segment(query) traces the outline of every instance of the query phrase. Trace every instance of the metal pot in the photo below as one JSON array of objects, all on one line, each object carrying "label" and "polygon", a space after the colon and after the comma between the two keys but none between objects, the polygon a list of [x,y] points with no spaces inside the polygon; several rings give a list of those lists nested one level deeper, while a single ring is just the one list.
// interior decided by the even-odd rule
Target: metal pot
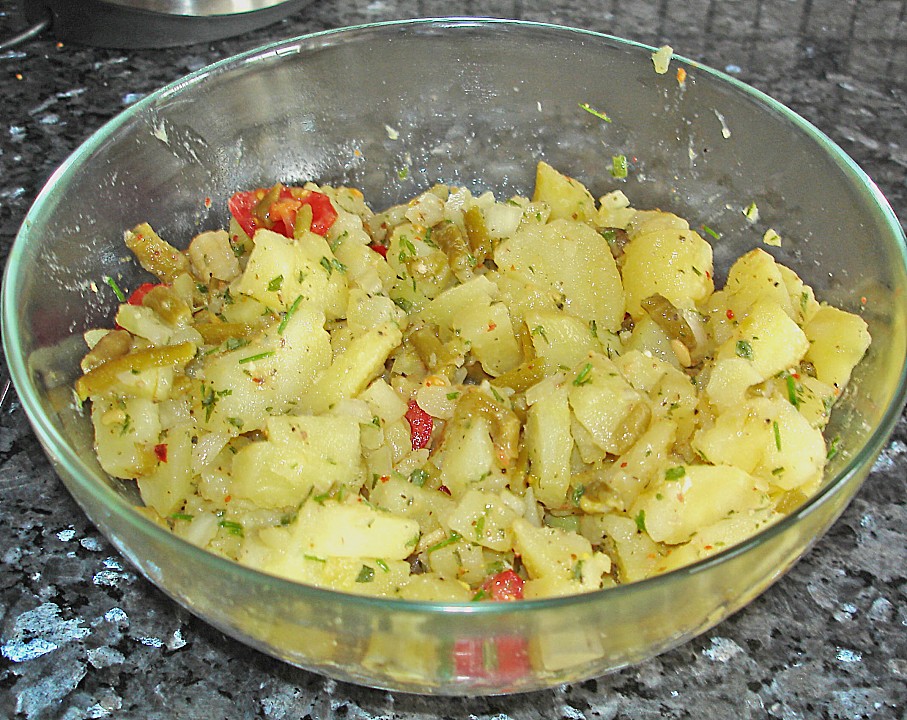
[{"label": "metal pot", "polygon": [[79,0],[21,0],[25,16],[29,23],[48,23],[59,41],[115,48],[141,48],[174,46],[208,41],[236,35],[270,24],[309,4],[310,0]]}]

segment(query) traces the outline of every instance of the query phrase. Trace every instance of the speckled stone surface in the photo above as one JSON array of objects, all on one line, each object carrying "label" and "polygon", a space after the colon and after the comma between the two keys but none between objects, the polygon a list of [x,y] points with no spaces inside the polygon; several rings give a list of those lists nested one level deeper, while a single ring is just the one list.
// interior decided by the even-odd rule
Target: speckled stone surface
[{"label": "speckled stone surface", "polygon": [[[837,524],[793,570],[754,603],[696,640],[634,668],[580,684],[514,697],[482,699],[436,699],[388,693],[339,683],[282,664],[245,647],[186,613],[131,569],[84,517],[53,473],[14,398],[0,413],[0,718],[231,718],[316,719],[329,718],[539,720],[730,718],[906,718],[907,710],[907,419],[903,418],[861,492]],[[480,15],[548,21],[594,29],[656,45],[670,43],[677,52],[738,76],[794,108],[838,142],[876,181],[904,223],[907,218],[907,2],[903,0],[706,0],[635,2],[620,0],[546,2],[542,0],[318,0],[291,18],[239,38],[166,50],[108,50],[56,44],[49,34],[0,55],[0,259],[4,259],[30,203],[54,168],[104,121],[159,86],[211,62],[274,39],[355,23],[420,16]],[[13,0],[0,0],[0,39],[22,26]]]}]

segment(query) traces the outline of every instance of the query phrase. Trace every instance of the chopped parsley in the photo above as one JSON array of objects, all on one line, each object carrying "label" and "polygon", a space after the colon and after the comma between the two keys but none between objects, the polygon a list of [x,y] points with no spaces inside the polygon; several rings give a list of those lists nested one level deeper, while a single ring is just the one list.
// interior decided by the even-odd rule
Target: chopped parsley
[{"label": "chopped parsley", "polygon": [[428,555],[442,548],[446,547],[459,541],[463,537],[454,530],[450,535],[450,536],[429,547],[425,552]]},{"label": "chopped parsley", "polygon": [[113,278],[109,276],[105,276],[104,279],[105,283],[109,285],[115,294],[117,298],[120,302],[125,302],[127,299],[125,295],[116,282]]},{"label": "chopped parsley", "polygon": [[746,340],[738,340],[735,345],[735,354],[743,359],[752,360],[754,356],[752,344]]},{"label": "chopped parsley", "polygon": [[778,451],[782,451],[782,445],[780,427],[776,419],[772,424],[773,433],[776,447]]},{"label": "chopped parsley", "polygon": [[604,121],[608,123],[612,122],[611,118],[605,113],[592,107],[588,102],[582,102],[577,105],[583,110],[597,118]]},{"label": "chopped parsley", "polygon": [[686,475],[685,467],[681,465],[667,469],[665,472],[665,480],[676,480],[681,478]]},{"label": "chopped parsley", "polygon": [[279,323],[277,330],[278,334],[282,335],[286,328],[291,318],[297,310],[302,300],[302,295],[299,295],[290,306]]},{"label": "chopped parsley", "polygon": [[270,280],[267,286],[267,290],[271,292],[276,292],[281,289],[284,278],[282,274],[276,276]]},{"label": "chopped parsley", "polygon": [[645,512],[642,508],[634,518],[634,521],[639,532],[646,532],[645,517]]},{"label": "chopped parsley", "polygon": [[572,384],[578,387],[591,382],[591,378],[589,377],[593,368],[592,363],[586,363],[584,366],[573,380]]},{"label": "chopped parsley", "polygon": [[371,583],[374,579],[375,572],[373,568],[367,565],[362,565],[362,566],[354,582],[361,583]]},{"label": "chopped parsley", "polygon": [[238,360],[238,364],[244,364],[254,362],[258,360],[264,359],[275,355],[275,351],[267,351],[259,353],[249,356],[247,356]]}]

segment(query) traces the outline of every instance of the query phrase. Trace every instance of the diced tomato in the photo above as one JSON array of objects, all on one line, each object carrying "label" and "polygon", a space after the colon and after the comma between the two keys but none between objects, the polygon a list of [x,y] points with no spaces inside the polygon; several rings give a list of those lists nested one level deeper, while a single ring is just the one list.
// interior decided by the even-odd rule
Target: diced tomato
[{"label": "diced tomato", "polygon": [[530,670],[530,662],[527,642],[525,638],[514,636],[500,636],[496,638],[497,662],[496,678],[503,680],[512,680],[526,675]]},{"label": "diced tomato", "polygon": [[[337,218],[337,213],[328,197],[322,193],[279,185],[276,190],[263,188],[235,193],[228,201],[228,209],[247,235],[253,236],[256,230],[263,228],[272,230],[289,238],[293,237],[297,213],[303,205],[309,205],[312,210],[311,231],[324,237]],[[258,206],[274,191],[277,195],[264,210]]]},{"label": "diced tomato", "polygon": [[153,283],[147,282],[142,284],[132,292],[127,301],[129,305],[141,306],[143,298],[154,288],[163,285],[160,283]]},{"label": "diced tomato", "polygon": [[524,580],[513,570],[508,569],[488,578],[482,585],[482,589],[489,598],[494,601],[513,601],[523,599]]},{"label": "diced tomato", "polygon": [[412,449],[415,450],[427,447],[430,441],[433,428],[433,418],[419,406],[415,400],[411,399],[408,404],[408,409],[405,416],[411,427],[411,435]]},{"label": "diced tomato", "polygon": [[530,661],[527,642],[523,637],[502,635],[488,638],[465,638],[455,641],[452,651],[454,671],[459,678],[488,679],[499,681],[512,681],[530,672]]},{"label": "diced tomato", "polygon": [[463,638],[455,641],[453,649],[454,666],[457,677],[478,678],[487,676],[484,655],[484,638]]},{"label": "diced tomato", "polygon": [[371,243],[369,246],[370,248],[386,259],[388,249],[387,246],[376,243]]},{"label": "diced tomato", "polygon": [[168,452],[168,447],[166,443],[162,443],[154,446],[154,451],[155,455],[159,461],[163,463],[167,462]]}]

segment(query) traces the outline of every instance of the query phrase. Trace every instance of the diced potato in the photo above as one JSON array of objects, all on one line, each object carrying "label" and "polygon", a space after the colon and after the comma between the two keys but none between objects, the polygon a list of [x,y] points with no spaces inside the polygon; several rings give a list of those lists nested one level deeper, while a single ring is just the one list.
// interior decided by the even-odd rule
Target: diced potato
[{"label": "diced potato", "polygon": [[693,438],[694,448],[712,463],[731,465],[760,477],[783,489],[789,489],[814,482],[820,477],[826,454],[824,442],[820,431],[812,426],[786,399],[770,399],[757,397],[736,408],[720,414],[712,427],[699,431]]},{"label": "diced potato", "polygon": [[353,418],[338,416],[277,416],[267,419],[268,440],[248,443],[234,455],[232,466],[231,495],[250,500],[260,507],[277,508],[297,505],[311,495],[323,494],[332,488],[344,485],[354,489],[361,485],[364,475],[361,457],[359,424]]},{"label": "diced potato", "polygon": [[820,307],[804,327],[804,332],[810,344],[804,358],[813,363],[819,380],[840,390],[846,385],[853,369],[863,356],[870,344],[870,337],[866,323],[858,316],[827,305]]},{"label": "diced potato", "polygon": [[449,528],[471,542],[498,551],[510,550],[512,543],[511,524],[518,517],[518,513],[501,499],[497,494],[471,489],[464,494],[455,507],[447,516],[446,523]]},{"label": "diced potato", "polygon": [[767,484],[736,467],[720,465],[680,465],[668,469],[663,478],[639,497],[631,510],[631,514],[653,540],[673,544],[686,542],[701,528],[711,525],[733,514],[746,512],[768,505]]},{"label": "diced potato", "polygon": [[238,259],[235,254],[229,240],[229,235],[225,230],[206,231],[194,237],[189,246],[188,254],[196,275],[206,280],[213,278],[227,282],[231,281],[239,275],[241,270]]},{"label": "diced potato", "polygon": [[575,317],[558,311],[530,312],[526,314],[525,320],[537,356],[543,358],[550,367],[573,367],[586,358],[590,352],[602,352],[602,345],[591,331],[590,324]]},{"label": "diced potato", "polygon": [[765,300],[758,300],[736,329],[734,335],[719,348],[716,355],[719,362],[730,358],[739,357],[751,362],[761,379],[765,380],[784,370],[797,365],[809,348],[809,341],[803,332],[779,305]]},{"label": "diced potato", "polygon": [[[621,509],[628,510],[654,475],[657,468],[662,467],[667,461],[676,436],[676,425],[671,422],[658,422],[652,424],[628,451],[620,456],[617,461],[610,466],[604,477],[604,484],[616,493],[622,503]],[[581,500],[581,507],[586,507],[591,498],[584,496]],[[593,507],[589,506],[589,511],[595,511]]]},{"label": "diced potato", "polygon": [[525,225],[496,248],[494,260],[503,271],[517,272],[533,283],[561,297],[564,309],[587,323],[594,320],[600,329],[615,332],[620,328],[624,315],[624,292],[615,262],[605,240],[585,223],[566,220],[556,220],[544,225]]},{"label": "diced potato", "polygon": [[137,478],[140,491],[144,503],[155,510],[161,517],[166,517],[176,512],[181,508],[192,491],[193,473],[191,460],[192,452],[192,428],[187,426],[170,427],[159,445],[162,449],[154,453],[158,461],[157,468],[148,474]]},{"label": "diced potato", "polygon": [[403,560],[411,554],[418,540],[420,532],[419,525],[415,520],[395,516],[370,506],[363,502],[339,503],[335,501],[315,502],[310,500],[301,509],[295,521],[289,525],[290,542],[296,553],[322,558],[381,558],[387,560]]},{"label": "diced potato", "polygon": [[571,433],[571,417],[567,389],[551,384],[549,392],[535,401],[528,410],[524,440],[530,458],[530,482],[534,487],[537,499],[547,507],[554,508],[564,505],[571,478],[570,462],[573,448],[573,439]]},{"label": "diced potato", "polygon": [[658,293],[679,309],[693,309],[713,292],[712,271],[712,248],[696,231],[690,230],[686,222],[669,213],[653,212],[638,212],[627,229],[630,240],[624,249],[624,260],[621,273],[626,294],[626,309],[635,319],[643,316],[641,301]]},{"label": "diced potato", "polygon": [[95,398],[92,402],[91,417],[95,433],[95,446],[101,466],[108,474],[122,478],[133,478],[152,471],[158,463],[153,448],[159,443],[161,428],[157,404],[146,398]]},{"label": "diced potato", "polygon": [[639,528],[634,520],[622,515],[608,514],[596,519],[613,547],[620,581],[624,583],[634,582],[658,574],[663,560],[664,546],[658,544]]},{"label": "diced potato", "polygon": [[323,412],[342,399],[357,396],[383,370],[385,362],[390,354],[402,341],[402,334],[398,326],[392,322],[384,322],[368,331],[354,340],[343,354],[336,358],[330,366],[320,374],[314,386],[303,400],[305,406],[315,412]]},{"label": "diced potato", "polygon": [[452,328],[456,334],[469,343],[471,351],[481,363],[484,370],[490,375],[495,377],[515,368],[521,360],[521,351],[514,335],[513,328],[507,308],[503,303],[492,303],[488,305],[475,305],[464,310],[452,323]]},{"label": "diced potato", "polygon": [[443,447],[443,464],[441,470],[441,481],[455,499],[464,495],[470,487],[481,487],[482,482],[492,474],[496,457],[495,450],[490,434],[489,421],[479,415],[470,423],[449,424]]},{"label": "diced potato", "polygon": [[323,329],[324,317],[320,312],[300,307],[289,319],[281,335],[278,327],[273,327],[260,334],[250,344],[219,354],[207,356],[204,367],[206,382],[201,396],[200,418],[209,429],[223,429],[236,434],[264,427],[267,415],[287,411],[314,382],[317,376],[330,362],[331,354],[329,334]]},{"label": "diced potato", "polygon": [[570,406],[576,418],[591,435],[598,446],[607,452],[618,454],[628,447],[627,430],[639,435],[645,428],[628,428],[626,424],[637,408],[645,405],[643,396],[630,386],[613,363],[602,355],[591,355],[587,363],[580,366],[573,376],[568,390]]},{"label": "diced potato", "polygon": [[304,237],[293,242],[277,232],[261,229],[255,233],[255,245],[243,274],[236,285],[236,292],[251,296],[269,308],[279,311],[286,311],[297,302],[324,312],[328,320],[344,315],[347,296],[345,269],[334,256],[324,239],[312,233],[305,233]]},{"label": "diced potato", "polygon": [[594,218],[596,214],[595,202],[591,194],[582,183],[561,173],[545,162],[538,162],[537,167],[534,193],[532,198],[533,202],[543,202],[551,208],[551,219],[564,219],[585,222]]},{"label": "diced potato", "polygon": [[584,562],[591,560],[593,556],[592,547],[588,540],[579,535],[558,528],[548,527],[536,527],[520,517],[512,525],[514,537],[514,549],[520,556],[531,578],[555,577],[564,580],[580,576]]}]

